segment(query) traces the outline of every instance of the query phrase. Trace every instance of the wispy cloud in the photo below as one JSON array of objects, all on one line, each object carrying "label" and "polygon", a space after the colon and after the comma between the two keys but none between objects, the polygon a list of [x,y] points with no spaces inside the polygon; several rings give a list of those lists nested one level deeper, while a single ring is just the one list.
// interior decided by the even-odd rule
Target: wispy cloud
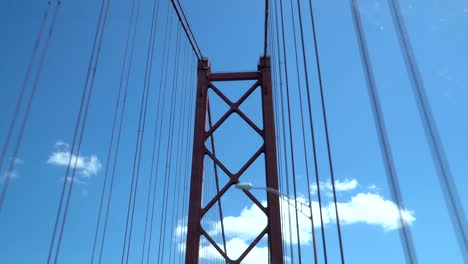
[{"label": "wispy cloud", "polygon": [[69,144],[61,140],[59,140],[55,143],[55,147],[59,149],[66,149],[68,150],[70,146]]},{"label": "wispy cloud", "polygon": [[[346,179],[342,182],[338,180],[335,181],[335,187],[336,191],[345,191],[354,190],[358,185],[358,184],[357,180],[354,179],[350,180]],[[328,188],[332,188],[330,183],[330,187]]]},{"label": "wispy cloud", "polygon": [[[87,182],[76,177],[73,180],[74,184],[83,185],[87,185]],[[73,181],[72,180],[72,177],[70,176],[65,179],[69,182]]]},{"label": "wispy cloud", "polygon": [[23,160],[19,158],[15,158],[14,160],[14,164],[16,165],[20,165],[24,164],[24,161]]},{"label": "wispy cloud", "polygon": [[[260,246],[256,245],[242,261],[242,263],[249,264],[257,264],[268,263],[268,248],[265,246]],[[243,240],[239,238],[235,237],[230,239],[226,242],[226,248],[228,255],[231,259],[238,259],[242,255],[249,245]],[[208,243],[203,243],[206,245],[201,245],[200,250],[200,258],[207,259],[217,259],[221,260],[222,258],[218,251],[217,251],[215,247]],[[222,249],[222,245],[217,245],[220,246]]]},{"label": "wispy cloud", "polygon": [[[232,259],[238,259],[242,255],[249,245],[246,241],[237,237],[233,237],[226,241],[226,249],[228,257]],[[268,264],[268,248],[265,246],[260,246],[256,245],[242,261],[242,263],[251,264]],[[202,259],[219,260],[223,259],[221,255],[216,248],[212,245],[206,240],[200,240],[200,247],[199,251],[201,260]],[[181,252],[185,252],[186,248],[186,244],[179,244],[178,247]],[[224,247],[221,243],[216,245],[220,248]]]},{"label": "wispy cloud", "polygon": [[2,182],[8,178],[9,180],[18,178],[18,174],[17,172],[13,170],[14,171],[6,171],[3,175],[3,177],[1,177],[1,181],[0,183],[4,183]]},{"label": "wispy cloud", "polygon": [[[336,192],[343,192],[355,190],[358,186],[358,181],[355,179],[346,179],[342,181],[339,180],[335,180],[335,188]],[[326,193],[330,193],[333,191],[333,187],[330,181],[326,181],[328,182],[320,182],[319,185],[321,191],[325,191]],[[311,191],[312,195],[313,194],[317,193],[317,185],[318,184],[314,183],[310,185]]]},{"label": "wispy cloud", "polygon": [[100,161],[96,155],[86,156],[82,155],[78,156],[70,153],[68,144],[60,140],[56,142],[55,147],[57,150],[52,153],[49,157],[47,161],[48,164],[59,166],[66,167],[70,164],[71,168],[76,165],[76,170],[86,177],[90,177],[98,173],[102,166]]},{"label": "wispy cloud", "polygon": [[[24,164],[24,162],[23,160],[19,158],[15,158],[13,162],[14,164],[14,166],[12,170],[8,170],[1,175],[0,176],[0,184],[3,183],[4,180],[8,179],[10,180],[19,178],[19,175],[16,169],[16,166]],[[11,158],[9,162],[13,161],[12,160]]]},{"label": "wispy cloud", "polygon": [[[61,167],[67,167],[70,165],[71,169],[76,165],[76,170],[78,173],[73,179],[73,184],[76,185],[82,186],[81,191],[81,197],[87,198],[89,195],[87,188],[88,183],[90,178],[95,175],[99,172],[102,166],[100,161],[96,155],[92,155],[88,156],[84,155],[77,155],[71,154],[70,150],[70,145],[62,140],[58,140],[54,145],[54,151],[50,155],[47,161],[47,164],[53,165]],[[65,181],[70,182],[72,181],[72,176],[68,176],[65,178],[61,178]]]}]

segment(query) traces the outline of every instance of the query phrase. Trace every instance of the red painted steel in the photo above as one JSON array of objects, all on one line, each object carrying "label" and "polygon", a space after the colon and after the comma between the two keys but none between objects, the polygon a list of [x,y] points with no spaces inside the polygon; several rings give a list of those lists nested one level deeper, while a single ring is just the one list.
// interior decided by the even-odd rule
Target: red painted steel
[{"label": "red painted steel", "polygon": [[235,72],[233,73],[212,73],[208,74],[208,79],[211,81],[236,81],[253,80],[257,80],[261,78],[261,73],[259,72]]},{"label": "red painted steel", "polygon": [[[276,152],[275,129],[273,101],[273,95],[271,81],[271,72],[270,59],[267,57],[261,57],[259,68],[261,70],[262,76],[262,98],[264,130],[266,180],[267,188],[278,190],[278,178]],[[270,257],[273,263],[281,263],[283,259],[281,226],[280,219],[279,197],[269,191],[267,196],[269,227],[270,227],[268,239],[270,250]],[[281,262],[277,262],[272,260],[281,260]]]},{"label": "red painted steel", "polygon": [[207,76],[210,70],[209,64],[207,60],[201,60],[198,65],[198,77],[195,119],[193,148],[192,163],[192,171],[190,189],[189,211],[188,218],[186,250],[186,263],[198,263],[201,228],[201,214],[202,192],[204,161],[204,151],[205,134],[206,118],[207,96],[207,85],[208,81]]},{"label": "red painted steel", "polygon": [[[283,255],[280,216],[279,197],[271,193],[267,194],[267,207],[263,206],[250,192],[243,192],[266,214],[268,221],[267,226],[259,230],[259,235],[247,248],[245,252],[236,260],[230,259],[227,255],[202,227],[201,222],[206,212],[235,184],[239,182],[239,178],[256,159],[263,153],[265,157],[266,187],[277,190],[278,184],[275,132],[270,64],[269,58],[261,57],[257,72],[221,73],[210,73],[208,61],[204,60],[199,63],[194,139],[191,182],[190,189],[189,213],[186,252],[186,263],[193,264],[199,264],[199,251],[201,235],[205,237],[213,246],[228,263],[240,263],[263,237],[268,234],[269,257],[272,263],[283,263]],[[232,113],[236,113],[263,138],[264,144],[251,157],[238,172],[234,173],[229,171],[221,161],[205,147],[205,142],[213,132],[227,120]],[[204,161],[205,155],[212,159],[214,163],[226,173],[230,179],[207,204],[204,209],[202,206],[202,198],[204,167]],[[261,87],[263,122],[263,130],[259,129],[239,108],[243,101],[251,95],[253,91]],[[206,125],[208,94],[209,87],[219,95],[230,107],[229,111],[223,115],[219,121],[207,132]],[[245,80],[258,80],[237,102],[230,102],[217,87],[210,82],[215,81],[242,81]]]}]

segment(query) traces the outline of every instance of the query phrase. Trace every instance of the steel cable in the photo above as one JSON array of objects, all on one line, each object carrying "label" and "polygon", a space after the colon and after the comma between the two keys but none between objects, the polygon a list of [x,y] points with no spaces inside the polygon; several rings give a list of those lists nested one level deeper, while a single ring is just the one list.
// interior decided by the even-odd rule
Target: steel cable
[{"label": "steel cable", "polygon": [[[162,61],[163,70],[161,71],[160,80],[164,78],[164,82],[161,81],[160,84],[159,89],[163,91],[163,95],[162,98],[166,98],[166,88],[169,63],[170,41],[172,34],[172,17],[168,12],[166,19],[165,41],[163,49],[163,63]],[[147,263],[149,263],[150,259],[151,248],[153,229],[154,214],[155,210],[156,199],[156,195],[153,197],[151,213],[151,218],[150,222],[151,224],[149,232],[148,245],[149,250],[147,252]],[[161,129],[159,142],[163,141],[162,140],[162,130],[164,118],[162,117],[159,122],[159,126]],[[161,149],[162,142],[158,146],[156,161],[160,159]],[[164,111],[167,100],[162,100],[161,114],[164,116]],[[158,179],[157,174],[158,176],[159,166],[160,162],[157,162],[155,171],[156,175],[156,180]],[[166,179],[164,179],[164,191],[166,187]],[[156,184],[153,187],[153,192],[156,192]],[[159,240],[158,249],[161,244],[161,240]],[[169,8],[169,2],[167,7]],[[160,227],[160,233],[162,231]],[[159,254],[158,257],[159,260]]]},{"label": "steel cable", "polygon": [[[118,96],[116,102],[111,132],[111,136],[109,144],[107,157],[103,187],[101,191],[101,195],[98,216],[93,244],[92,254],[91,259],[91,263],[94,263],[96,249],[102,213],[104,202],[105,192],[108,180],[109,172],[109,168],[111,160],[112,148],[114,144],[114,137],[116,126],[118,130],[117,134],[118,132],[115,154],[116,152],[115,157],[117,157],[118,150],[120,145],[120,138],[126,99],[128,84],[125,88],[125,91],[123,97],[122,115],[120,117],[119,127],[117,127],[119,108],[121,100],[123,87],[124,72],[127,62],[131,32],[134,14],[135,4],[135,0],[132,0],[132,7],[130,13],[130,21],[126,41],[124,53],[124,59],[120,76],[120,82],[119,87],[117,92]],[[115,158],[111,176],[110,193],[112,192],[115,172],[115,164],[117,160]],[[105,230],[107,227],[107,222],[108,210],[105,219]],[[101,247],[101,252],[99,261],[101,263],[102,249]],[[105,233],[104,231],[103,236],[104,240]],[[107,208],[111,205],[108,203]],[[111,195],[109,193],[109,198]]]},{"label": "steel cable", "polygon": [[[285,166],[285,173],[286,193],[288,197],[290,197],[289,190],[290,190],[289,185],[289,179],[288,156],[288,150],[286,144],[286,131],[285,124],[284,120],[286,120],[284,108],[284,104],[283,100],[286,96],[283,96],[283,88],[280,89],[281,93],[280,98],[282,115],[283,119],[282,125],[283,129],[283,138]],[[281,27],[282,35],[283,58],[284,62],[285,80],[285,86],[287,87],[289,86],[289,82],[287,65],[286,44],[285,37],[284,16],[282,0],[280,0]],[[294,254],[292,246],[293,242],[292,236],[291,209],[288,205],[288,213],[289,233],[291,256],[291,262],[294,263]],[[288,88],[285,89],[288,90]]]},{"label": "steel cable", "polygon": [[[313,212],[311,199],[310,180],[307,149],[306,145],[305,128],[304,124],[305,122],[304,118],[303,109],[301,89],[300,84],[298,88],[299,97],[299,101],[301,121],[302,136],[304,144],[303,145],[305,166],[306,172],[308,198],[310,213],[310,217],[312,237],[313,248],[314,254],[314,260],[315,264],[319,263],[318,262],[317,248],[316,241],[315,228],[313,216]],[[299,25],[300,31],[302,52],[303,56],[303,65],[306,88],[307,92],[310,90],[309,83],[305,45],[304,37],[302,16],[301,5],[299,0],[297,0],[298,12]],[[309,119],[311,128],[313,152],[315,157],[316,150],[315,149],[315,140],[314,131],[312,123],[312,115],[311,108],[309,108]],[[296,65],[297,72],[298,78],[298,82],[300,82],[299,65],[298,61],[297,48],[295,43]],[[318,168],[316,159],[314,159],[314,170],[318,175]],[[294,9],[291,1],[292,17],[294,17]],[[326,243],[322,240],[324,248]],[[323,239],[325,234],[322,234]],[[294,29],[294,34],[296,32]]]},{"label": "steel cable", "polygon": [[[20,124],[18,136],[13,149],[13,153],[6,171],[6,177],[4,177],[2,189],[0,193],[0,213],[3,206],[4,203],[11,178],[11,174],[15,167],[17,161],[16,159],[21,146],[24,134],[35,95],[36,94],[39,81],[43,68],[47,53],[55,26],[58,13],[60,6],[59,1],[55,8],[43,49],[39,59],[39,62],[29,97],[27,100],[26,106],[22,120]],[[24,94],[36,52],[37,47],[42,37],[42,31],[48,16],[49,8],[48,7],[41,23],[40,29],[36,43],[23,83],[14,113],[12,122],[10,123],[5,142],[2,148],[2,153],[0,157],[0,170],[1,170],[9,144],[10,138],[16,125],[16,122],[19,110],[22,103]]]},{"label": "steel cable", "polygon": [[[13,116],[9,124],[8,129],[7,135],[3,144],[1,153],[0,154],[0,172],[3,167],[3,164],[13,132],[15,126],[18,119],[19,112],[24,98],[25,93],[30,77],[32,70],[39,48],[39,46],[42,40],[45,27],[50,11],[51,3],[49,2],[41,20],[38,33],[36,39],[34,43],[34,47],[30,58],[28,63],[26,72],[20,89],[20,93],[17,100],[13,114]],[[9,179],[4,179],[4,187],[6,184],[5,183]],[[3,196],[3,192],[7,191],[2,191],[1,197]],[[0,201],[0,210],[2,204]]]},{"label": "steel cable", "polygon": [[460,200],[446,156],[434,118],[432,111],[429,105],[428,97],[425,91],[423,82],[418,69],[415,58],[408,35],[408,32],[404,24],[400,9],[398,2],[394,0],[390,0],[389,3],[391,11],[391,15],[395,25],[404,60],[406,65],[407,71],[416,100],[431,151],[432,156],[435,164],[445,199],[451,218],[455,233],[458,239],[459,246],[465,262],[468,262],[468,240],[466,228],[466,218],[462,204]]},{"label": "steel cable", "polygon": [[170,109],[169,118],[169,133],[167,141],[168,146],[167,153],[167,157],[165,165],[164,180],[164,191],[163,204],[160,225],[160,233],[158,251],[158,260],[160,263],[164,263],[164,256],[166,229],[163,230],[167,223],[168,198],[169,194],[170,184],[169,170],[171,165],[171,160],[173,148],[174,128],[173,130],[174,122],[174,115],[176,100],[176,73],[178,65],[179,56],[180,40],[180,27],[177,27],[176,40],[175,54],[174,63],[174,70],[172,80],[172,92]]},{"label": "steel cable", "polygon": [[[313,13],[313,9],[312,0],[309,0],[310,13],[312,28],[314,48],[318,79],[319,84],[320,96],[322,115],[325,133],[325,138],[326,144],[329,169],[332,188],[333,196],[333,200],[335,211],[336,224],[337,228],[341,261],[342,264],[346,263],[345,262],[343,244],[339,216],[337,203],[335,181],[333,166],[333,160],[332,158],[330,141],[328,123],[326,111],[326,102],[325,102],[323,85],[318,46],[317,38],[315,21]],[[317,182],[317,186],[319,186],[319,182]]]},{"label": "steel cable", "polygon": [[386,131],[383,114],[378,96],[376,84],[371,64],[370,58],[362,25],[361,17],[359,11],[357,0],[352,0],[352,11],[353,19],[357,32],[361,58],[365,72],[365,75],[367,83],[368,92],[371,98],[372,110],[377,129],[381,152],[384,160],[387,178],[390,187],[393,200],[395,201],[398,208],[399,222],[401,226],[400,231],[400,235],[405,253],[407,263],[418,263],[417,258],[411,233],[403,219],[402,212],[403,199],[401,193],[395,165],[393,159],[389,140]]}]

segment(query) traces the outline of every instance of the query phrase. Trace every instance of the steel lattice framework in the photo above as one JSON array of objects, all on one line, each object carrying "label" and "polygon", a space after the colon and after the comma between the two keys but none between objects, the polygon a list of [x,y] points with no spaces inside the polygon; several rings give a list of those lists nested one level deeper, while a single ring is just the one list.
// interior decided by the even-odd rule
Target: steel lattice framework
[{"label": "steel lattice framework", "polygon": [[[263,153],[265,157],[266,188],[278,189],[278,177],[276,155],[275,130],[273,104],[273,97],[271,81],[270,59],[266,57],[261,57],[257,72],[217,73],[211,73],[208,60],[201,60],[198,65],[198,77],[192,165],[192,170],[190,192],[189,213],[186,249],[186,263],[199,263],[199,256],[200,240],[203,235],[228,263],[240,263],[262,238],[268,235],[269,258],[274,263],[283,263],[283,257],[279,202],[279,197],[271,193],[267,193],[267,206],[263,206],[250,192],[244,192],[267,216],[268,221],[266,226],[252,242],[237,260],[230,259],[227,255],[202,227],[201,222],[206,213],[219,201],[229,188],[238,183],[239,179],[248,168]],[[234,173],[228,170],[224,164],[206,147],[205,143],[209,138],[228,118],[232,113],[236,113],[262,137],[263,141],[262,145],[241,168],[238,172]],[[229,176],[229,180],[206,205],[202,207],[202,197],[204,170],[204,159],[210,157],[214,162],[220,168]],[[263,124],[262,130],[238,108],[256,89],[261,89]],[[245,80],[252,80],[256,82],[236,102],[232,102],[212,83],[218,81],[243,81]],[[209,88],[213,91],[229,105],[230,109],[212,126],[207,131],[206,126],[208,111],[208,94]],[[236,155],[245,155],[245,153],[236,153]]]}]

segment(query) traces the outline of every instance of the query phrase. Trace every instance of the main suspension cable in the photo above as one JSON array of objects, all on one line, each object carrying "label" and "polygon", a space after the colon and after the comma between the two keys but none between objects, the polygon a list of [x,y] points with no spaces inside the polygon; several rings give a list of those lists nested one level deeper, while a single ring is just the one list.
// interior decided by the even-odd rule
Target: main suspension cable
[{"label": "main suspension cable", "polygon": [[175,1],[171,0],[172,5],[176,13],[180,23],[186,35],[186,36],[190,43],[194,52],[199,60],[200,60],[204,57],[203,56],[196,40],[191,29],[190,24],[189,24],[179,0],[177,0],[178,5],[176,5]]},{"label": "main suspension cable", "polygon": [[[27,102],[22,121],[21,120],[18,136],[13,149],[13,153],[6,171],[6,177],[4,177],[2,189],[0,193],[0,212],[1,212],[9,185],[17,160],[17,156],[20,149],[31,109],[35,96],[45,60],[50,45],[50,41],[52,37],[55,27],[59,9],[60,7],[60,2],[58,2],[55,8],[43,49],[39,59],[39,64]],[[11,135],[15,126],[19,109],[22,103],[24,94],[34,60],[37,46],[42,38],[43,25],[41,25],[37,40],[36,41],[35,49],[31,58],[20,93],[17,103],[14,115],[9,127],[0,158],[0,171],[1,171],[10,140]],[[41,24],[47,20],[50,2]]]},{"label": "main suspension cable", "polygon": [[264,27],[264,47],[263,56],[266,57],[267,57],[268,38],[268,33],[269,9],[269,0],[265,0],[265,13],[264,18],[265,16]]},{"label": "main suspension cable", "polygon": [[[29,60],[26,72],[20,89],[20,93],[17,100],[13,114],[12,118],[8,127],[7,135],[3,144],[2,150],[0,154],[0,171],[2,170],[4,161],[13,132],[15,126],[18,119],[19,112],[23,101],[28,82],[29,82],[32,70],[39,48],[39,46],[42,40],[45,27],[50,11],[51,7],[51,3],[49,2],[41,20],[38,33],[35,41],[33,51]],[[0,201],[0,210],[2,206]],[[8,178],[3,181],[8,181]]]},{"label": "main suspension cable", "polygon": [[417,103],[424,129],[426,133],[434,162],[437,169],[437,173],[451,218],[455,233],[458,239],[458,243],[465,262],[468,262],[468,235],[466,229],[467,223],[463,207],[458,194],[440,137],[429,103],[428,97],[425,91],[422,79],[416,64],[414,53],[412,49],[407,30],[404,24],[400,10],[399,4],[394,0],[389,1],[392,18],[396,26],[397,32],[407,71]]},{"label": "main suspension cable", "polygon": [[358,43],[360,50],[361,59],[364,67],[368,90],[371,100],[372,110],[377,129],[380,147],[384,161],[388,183],[389,183],[393,200],[395,201],[398,208],[398,212],[400,227],[400,235],[406,258],[406,262],[414,264],[418,262],[411,233],[404,221],[402,213],[403,203],[403,199],[401,193],[395,165],[392,155],[390,144],[386,130],[383,114],[378,96],[376,84],[371,64],[370,57],[367,46],[358,5],[357,0],[352,0],[352,15],[358,37]]}]

